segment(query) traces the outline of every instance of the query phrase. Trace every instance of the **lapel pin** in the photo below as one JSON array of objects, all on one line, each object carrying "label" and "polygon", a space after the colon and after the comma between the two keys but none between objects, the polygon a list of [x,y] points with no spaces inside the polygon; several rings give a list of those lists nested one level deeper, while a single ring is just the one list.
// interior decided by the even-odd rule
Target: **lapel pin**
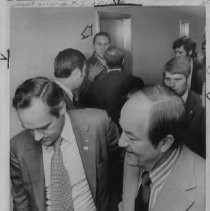
[{"label": "lapel pin", "polygon": [[88,146],[84,146],[84,150],[88,150]]}]

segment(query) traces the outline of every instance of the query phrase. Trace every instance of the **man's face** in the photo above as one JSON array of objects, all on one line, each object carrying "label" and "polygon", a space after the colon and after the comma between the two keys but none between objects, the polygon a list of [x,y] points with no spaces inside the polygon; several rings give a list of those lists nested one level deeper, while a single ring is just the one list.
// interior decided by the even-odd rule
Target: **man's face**
[{"label": "man's face", "polygon": [[94,46],[96,55],[102,58],[104,57],[104,53],[109,46],[110,44],[108,37],[104,36],[97,36],[95,40],[95,42]]},{"label": "man's face", "polygon": [[181,57],[188,56],[187,53],[184,48],[183,45],[178,48],[175,48],[174,50],[176,58],[177,57]]},{"label": "man's face", "polygon": [[60,135],[64,124],[65,119],[64,114],[60,114],[59,118],[50,114],[50,110],[48,105],[44,103],[38,98],[34,98],[33,97],[31,106],[27,108],[22,109],[18,109],[17,112],[19,118],[24,129],[29,129],[34,137],[35,141],[39,141],[43,146],[49,146],[53,145]]},{"label": "man's face", "polygon": [[187,81],[186,77],[182,74],[178,74],[178,73],[173,74],[169,72],[166,72],[165,75],[164,80],[164,84],[167,86],[172,88],[177,94],[181,96],[184,95],[187,90]]},{"label": "man's face", "polygon": [[[148,138],[146,133],[148,125],[149,113],[149,109],[150,105],[144,104],[140,105],[134,101],[132,102],[127,102],[123,107],[121,112],[120,123],[123,130],[122,134],[119,140],[119,147],[127,147],[127,163],[132,166],[138,166],[147,170],[152,169],[156,163],[160,160],[162,156],[161,149],[161,143],[159,143],[157,147],[153,146]],[[142,109],[137,108],[142,106]]]}]

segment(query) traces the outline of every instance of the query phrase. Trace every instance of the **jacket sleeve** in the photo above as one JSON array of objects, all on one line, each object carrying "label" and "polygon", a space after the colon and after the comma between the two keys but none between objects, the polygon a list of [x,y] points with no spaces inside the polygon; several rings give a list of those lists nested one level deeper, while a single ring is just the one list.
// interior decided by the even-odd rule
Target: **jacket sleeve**
[{"label": "jacket sleeve", "polygon": [[12,189],[13,205],[13,211],[30,211],[29,203],[28,201],[28,197],[23,187],[23,183],[22,178],[20,166],[17,158],[11,146],[10,153],[10,173],[12,185]]},{"label": "jacket sleeve", "polygon": [[112,121],[111,122],[111,118],[107,115],[107,134],[108,134],[107,136],[109,148],[109,152],[114,152],[119,149],[118,143],[120,135],[119,136],[119,131],[116,124]]}]

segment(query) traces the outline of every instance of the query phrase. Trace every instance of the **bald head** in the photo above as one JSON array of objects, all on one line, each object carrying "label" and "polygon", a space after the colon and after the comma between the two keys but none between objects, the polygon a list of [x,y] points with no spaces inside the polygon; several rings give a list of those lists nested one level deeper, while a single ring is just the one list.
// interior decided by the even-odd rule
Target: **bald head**
[{"label": "bald head", "polygon": [[159,142],[159,141],[169,134],[173,135],[175,140],[174,146],[180,145],[182,140],[182,134],[185,127],[185,110],[183,101],[170,89],[166,87],[158,85],[146,88],[138,91],[132,94],[128,100],[124,105],[121,111],[120,125],[123,127],[129,128],[129,130],[135,130],[142,126],[142,122],[146,122],[145,127],[145,132],[151,142],[155,147]]}]

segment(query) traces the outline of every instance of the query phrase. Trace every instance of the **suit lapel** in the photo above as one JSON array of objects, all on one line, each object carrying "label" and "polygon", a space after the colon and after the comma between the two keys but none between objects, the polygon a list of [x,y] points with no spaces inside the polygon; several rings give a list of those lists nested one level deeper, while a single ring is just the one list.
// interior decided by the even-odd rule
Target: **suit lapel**
[{"label": "suit lapel", "polygon": [[38,207],[38,210],[45,210],[45,183],[43,163],[42,152],[41,144],[32,140],[33,141],[29,144],[26,144],[25,147],[25,157],[24,155],[25,160],[25,164],[26,164],[29,171],[34,196],[35,196],[36,203]]},{"label": "suit lapel", "polygon": [[186,103],[185,105],[188,118],[188,122],[191,122],[194,112],[195,103],[192,97],[192,95],[191,91],[189,91]]},{"label": "suit lapel", "polygon": [[79,124],[76,122],[72,115],[70,115],[72,126],[75,136],[80,154],[83,165],[88,183],[92,194],[93,196],[94,201],[96,201],[96,148],[95,141],[91,140],[90,141],[90,137],[89,124],[84,123],[84,122]]},{"label": "suit lapel", "polygon": [[189,156],[189,151],[184,147],[181,153],[180,158],[177,162],[176,166],[174,166],[174,168],[167,179],[167,180],[163,188],[159,193],[157,197],[156,202],[152,210],[153,211],[157,211],[168,210],[172,211],[187,210],[192,206],[193,206],[195,197],[195,191],[196,187],[194,171],[193,172],[194,166],[194,162],[192,156]]},{"label": "suit lapel", "polygon": [[139,181],[140,171],[139,167],[129,166],[126,162],[126,158],[125,156],[124,173],[124,178],[123,185],[124,183],[123,190],[123,203],[124,211],[134,211],[135,199],[138,189]]}]

